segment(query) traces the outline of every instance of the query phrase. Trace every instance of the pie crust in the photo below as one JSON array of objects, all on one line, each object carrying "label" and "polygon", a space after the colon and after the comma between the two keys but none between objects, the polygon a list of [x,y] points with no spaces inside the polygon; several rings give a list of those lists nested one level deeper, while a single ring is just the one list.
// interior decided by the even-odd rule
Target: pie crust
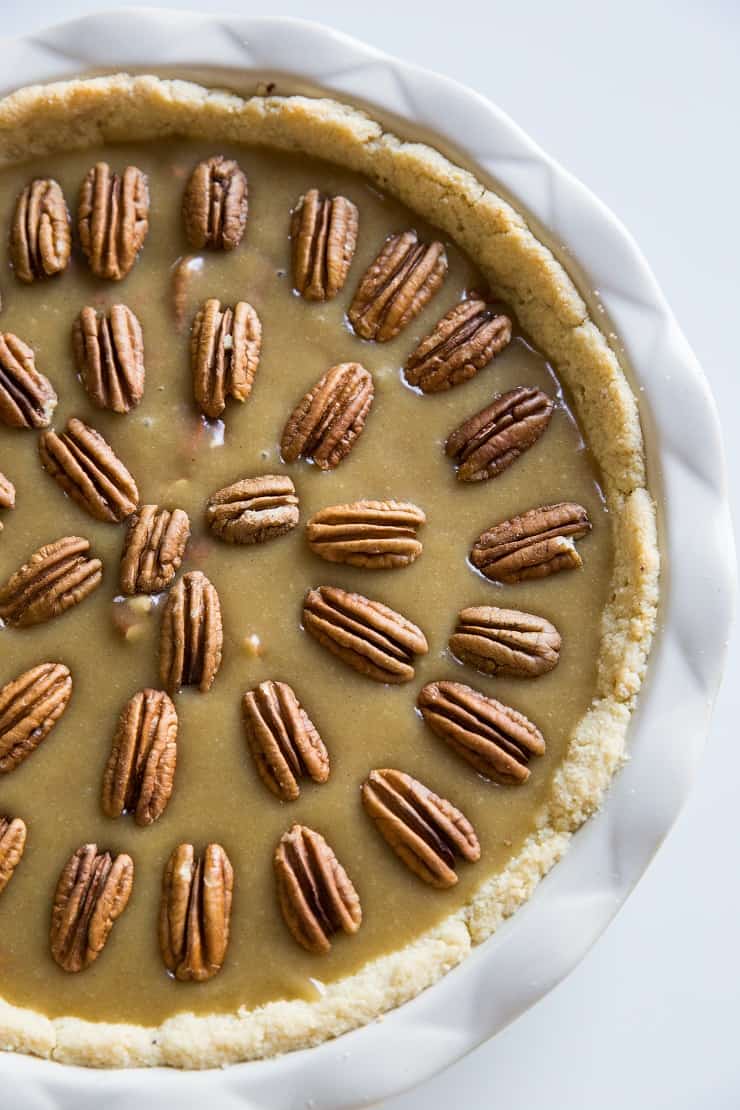
[{"label": "pie crust", "polygon": [[630,715],[643,678],[656,618],[659,566],[655,510],[646,482],[646,463],[636,401],[616,354],[592,319],[570,276],[511,206],[429,145],[401,140],[363,112],[328,99],[268,96],[241,97],[176,80],[119,75],[25,88],[0,101],[0,165],[106,142],[157,139],[172,135],[258,145],[313,155],[359,172],[450,235],[479,267],[496,295],[512,307],[525,330],[554,365],[573,397],[577,417],[599,466],[613,530],[614,567],[610,599],[603,613],[595,699],[572,734],[566,758],[557,772],[549,805],[539,816],[537,830],[501,873],[485,882],[469,903],[406,947],[365,965],[358,973],[328,985],[319,1001],[279,1001],[230,1015],[179,1014],[156,1027],[87,1022],[74,1018],[51,1019],[0,1001],[0,1046],[74,1064],[102,1067],[169,1065],[184,1068],[213,1067],[308,1047],[362,1025],[411,998],[455,966],[532,895],[537,883],[562,856],[574,831],[599,807],[611,777],[623,762]]}]

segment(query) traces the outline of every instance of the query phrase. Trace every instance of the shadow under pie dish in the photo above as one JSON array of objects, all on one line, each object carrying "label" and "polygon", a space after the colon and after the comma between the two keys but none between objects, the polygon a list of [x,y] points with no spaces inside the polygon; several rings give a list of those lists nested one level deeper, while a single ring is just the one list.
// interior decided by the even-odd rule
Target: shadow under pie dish
[{"label": "shadow under pie dish", "polygon": [[[523,902],[566,847],[569,834],[596,808],[622,757],[627,725],[645,668],[657,607],[658,553],[636,402],[617,360],[564,270],[511,207],[428,146],[402,143],[359,110],[324,99],[228,96],[178,82],[120,76],[21,91],[1,104],[4,216],[25,243],[26,281],[13,257],[4,288],[0,394],[0,468],[17,493],[0,541],[2,642],[0,758],[43,725],[44,736],[0,780],[12,870],[0,897],[9,970],[3,975],[2,1040],[16,1049],[80,1064],[203,1067],[303,1048],[367,1022],[434,983]],[[80,970],[65,971],[53,961],[48,934],[60,884],[75,859],[85,861],[75,910]],[[67,668],[72,690],[51,726],[45,696],[26,676],[40,664]],[[36,552],[49,545],[73,562],[57,575]],[[115,808],[100,801],[107,766],[118,776]],[[40,204],[17,204],[26,190],[53,203],[50,233]],[[126,892],[112,898],[110,875],[123,858]],[[88,307],[85,352],[72,339]],[[363,783],[375,782],[373,814],[363,807]],[[64,214],[73,244],[65,260]]]}]

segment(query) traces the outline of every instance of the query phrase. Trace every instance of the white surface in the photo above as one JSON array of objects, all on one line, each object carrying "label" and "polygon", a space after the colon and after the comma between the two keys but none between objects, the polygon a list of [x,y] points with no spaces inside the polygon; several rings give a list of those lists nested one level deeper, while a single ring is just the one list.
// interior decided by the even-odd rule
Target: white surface
[{"label": "white surface", "polygon": [[[455,27],[416,4],[405,4],[402,22],[396,23],[400,6],[375,2],[364,11],[327,4],[309,10],[306,4],[282,5],[280,14],[313,15],[417,62],[442,70],[491,96],[551,153],[586,182],[625,220],[645,251],[707,373],[724,413],[737,413],[740,394],[730,325],[737,313],[737,152],[731,164],[740,86],[736,65],[740,20],[736,5],[633,4],[622,0],[611,18],[590,4],[561,1],[556,7],[521,3],[492,14],[491,5],[467,4],[465,26]],[[689,807],[650,872],[604,938],[570,979],[515,1025],[440,1078],[386,1106],[432,1110],[457,1104],[541,1107],[637,1107],[722,1110],[740,1103],[740,1079],[735,1062],[735,1005],[738,996],[737,915],[740,900],[733,848],[736,836],[733,804],[740,763],[731,719],[737,704],[736,683],[728,683],[720,696],[710,751]],[[40,0],[31,12],[3,4],[3,32],[16,33],[93,7],[71,3],[51,5]],[[740,474],[740,449],[735,435],[729,441],[731,473]],[[697,196],[709,196],[713,209],[698,216]],[[579,1065],[562,1066],[578,1047]],[[738,667],[736,640],[729,673]]]}]

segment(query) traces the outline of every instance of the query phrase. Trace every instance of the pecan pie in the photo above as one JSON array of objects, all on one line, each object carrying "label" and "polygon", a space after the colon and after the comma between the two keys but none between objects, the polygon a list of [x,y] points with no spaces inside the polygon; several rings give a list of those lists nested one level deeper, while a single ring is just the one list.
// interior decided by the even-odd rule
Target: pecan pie
[{"label": "pecan pie", "polygon": [[519,906],[593,809],[622,755],[627,724],[643,676],[657,602],[657,552],[635,401],[609,344],[560,265],[508,204],[428,146],[391,135],[364,113],[326,99],[206,92],[179,80],[118,76],[69,82],[0,100],[0,182],[6,199],[0,383],[0,1045],[72,1064],[203,1068],[310,1047],[375,1018],[432,984]]}]

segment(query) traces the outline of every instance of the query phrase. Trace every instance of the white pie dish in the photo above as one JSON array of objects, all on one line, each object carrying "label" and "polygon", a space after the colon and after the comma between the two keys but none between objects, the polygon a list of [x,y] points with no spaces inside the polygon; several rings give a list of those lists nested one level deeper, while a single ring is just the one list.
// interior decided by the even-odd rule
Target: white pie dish
[{"label": "white pie dish", "polygon": [[[284,93],[319,85],[341,99],[371,103],[375,114],[396,117],[396,129],[432,129],[443,97],[447,113],[442,145],[453,146],[482,173],[491,177],[572,253],[601,297],[626,348],[640,392],[653,490],[663,512],[663,629],[651,656],[650,673],[631,731],[632,763],[616,778],[603,812],[580,832],[566,858],[523,911],[441,983],[379,1024],[318,1048],[271,1062],[238,1066],[223,1074],[184,1076],[174,1072],[92,1074],[19,1057],[0,1060],[6,1079],[15,1084],[17,1105],[40,1105],[45,1091],[53,1104],[96,1105],[114,1095],[182,1105],[190,1098],[218,1098],[218,1105],[294,1105],[296,1101],[321,1106],[345,1106],[387,1095],[449,1063],[525,1009],[573,966],[617,909],[671,824],[687,791],[705,731],[709,705],[718,681],[733,586],[733,557],[716,420],[706,386],[650,274],[628,236],[600,204],[541,153],[495,107],[450,82],[404,65],[323,29],[289,21],[219,20],[169,13],[96,16],[11,45],[3,89],[98,70],[141,69],[250,90],[259,78],[277,77]],[[706,538],[700,578],[688,538],[700,528]],[[542,949],[543,921],[554,943]]]}]

